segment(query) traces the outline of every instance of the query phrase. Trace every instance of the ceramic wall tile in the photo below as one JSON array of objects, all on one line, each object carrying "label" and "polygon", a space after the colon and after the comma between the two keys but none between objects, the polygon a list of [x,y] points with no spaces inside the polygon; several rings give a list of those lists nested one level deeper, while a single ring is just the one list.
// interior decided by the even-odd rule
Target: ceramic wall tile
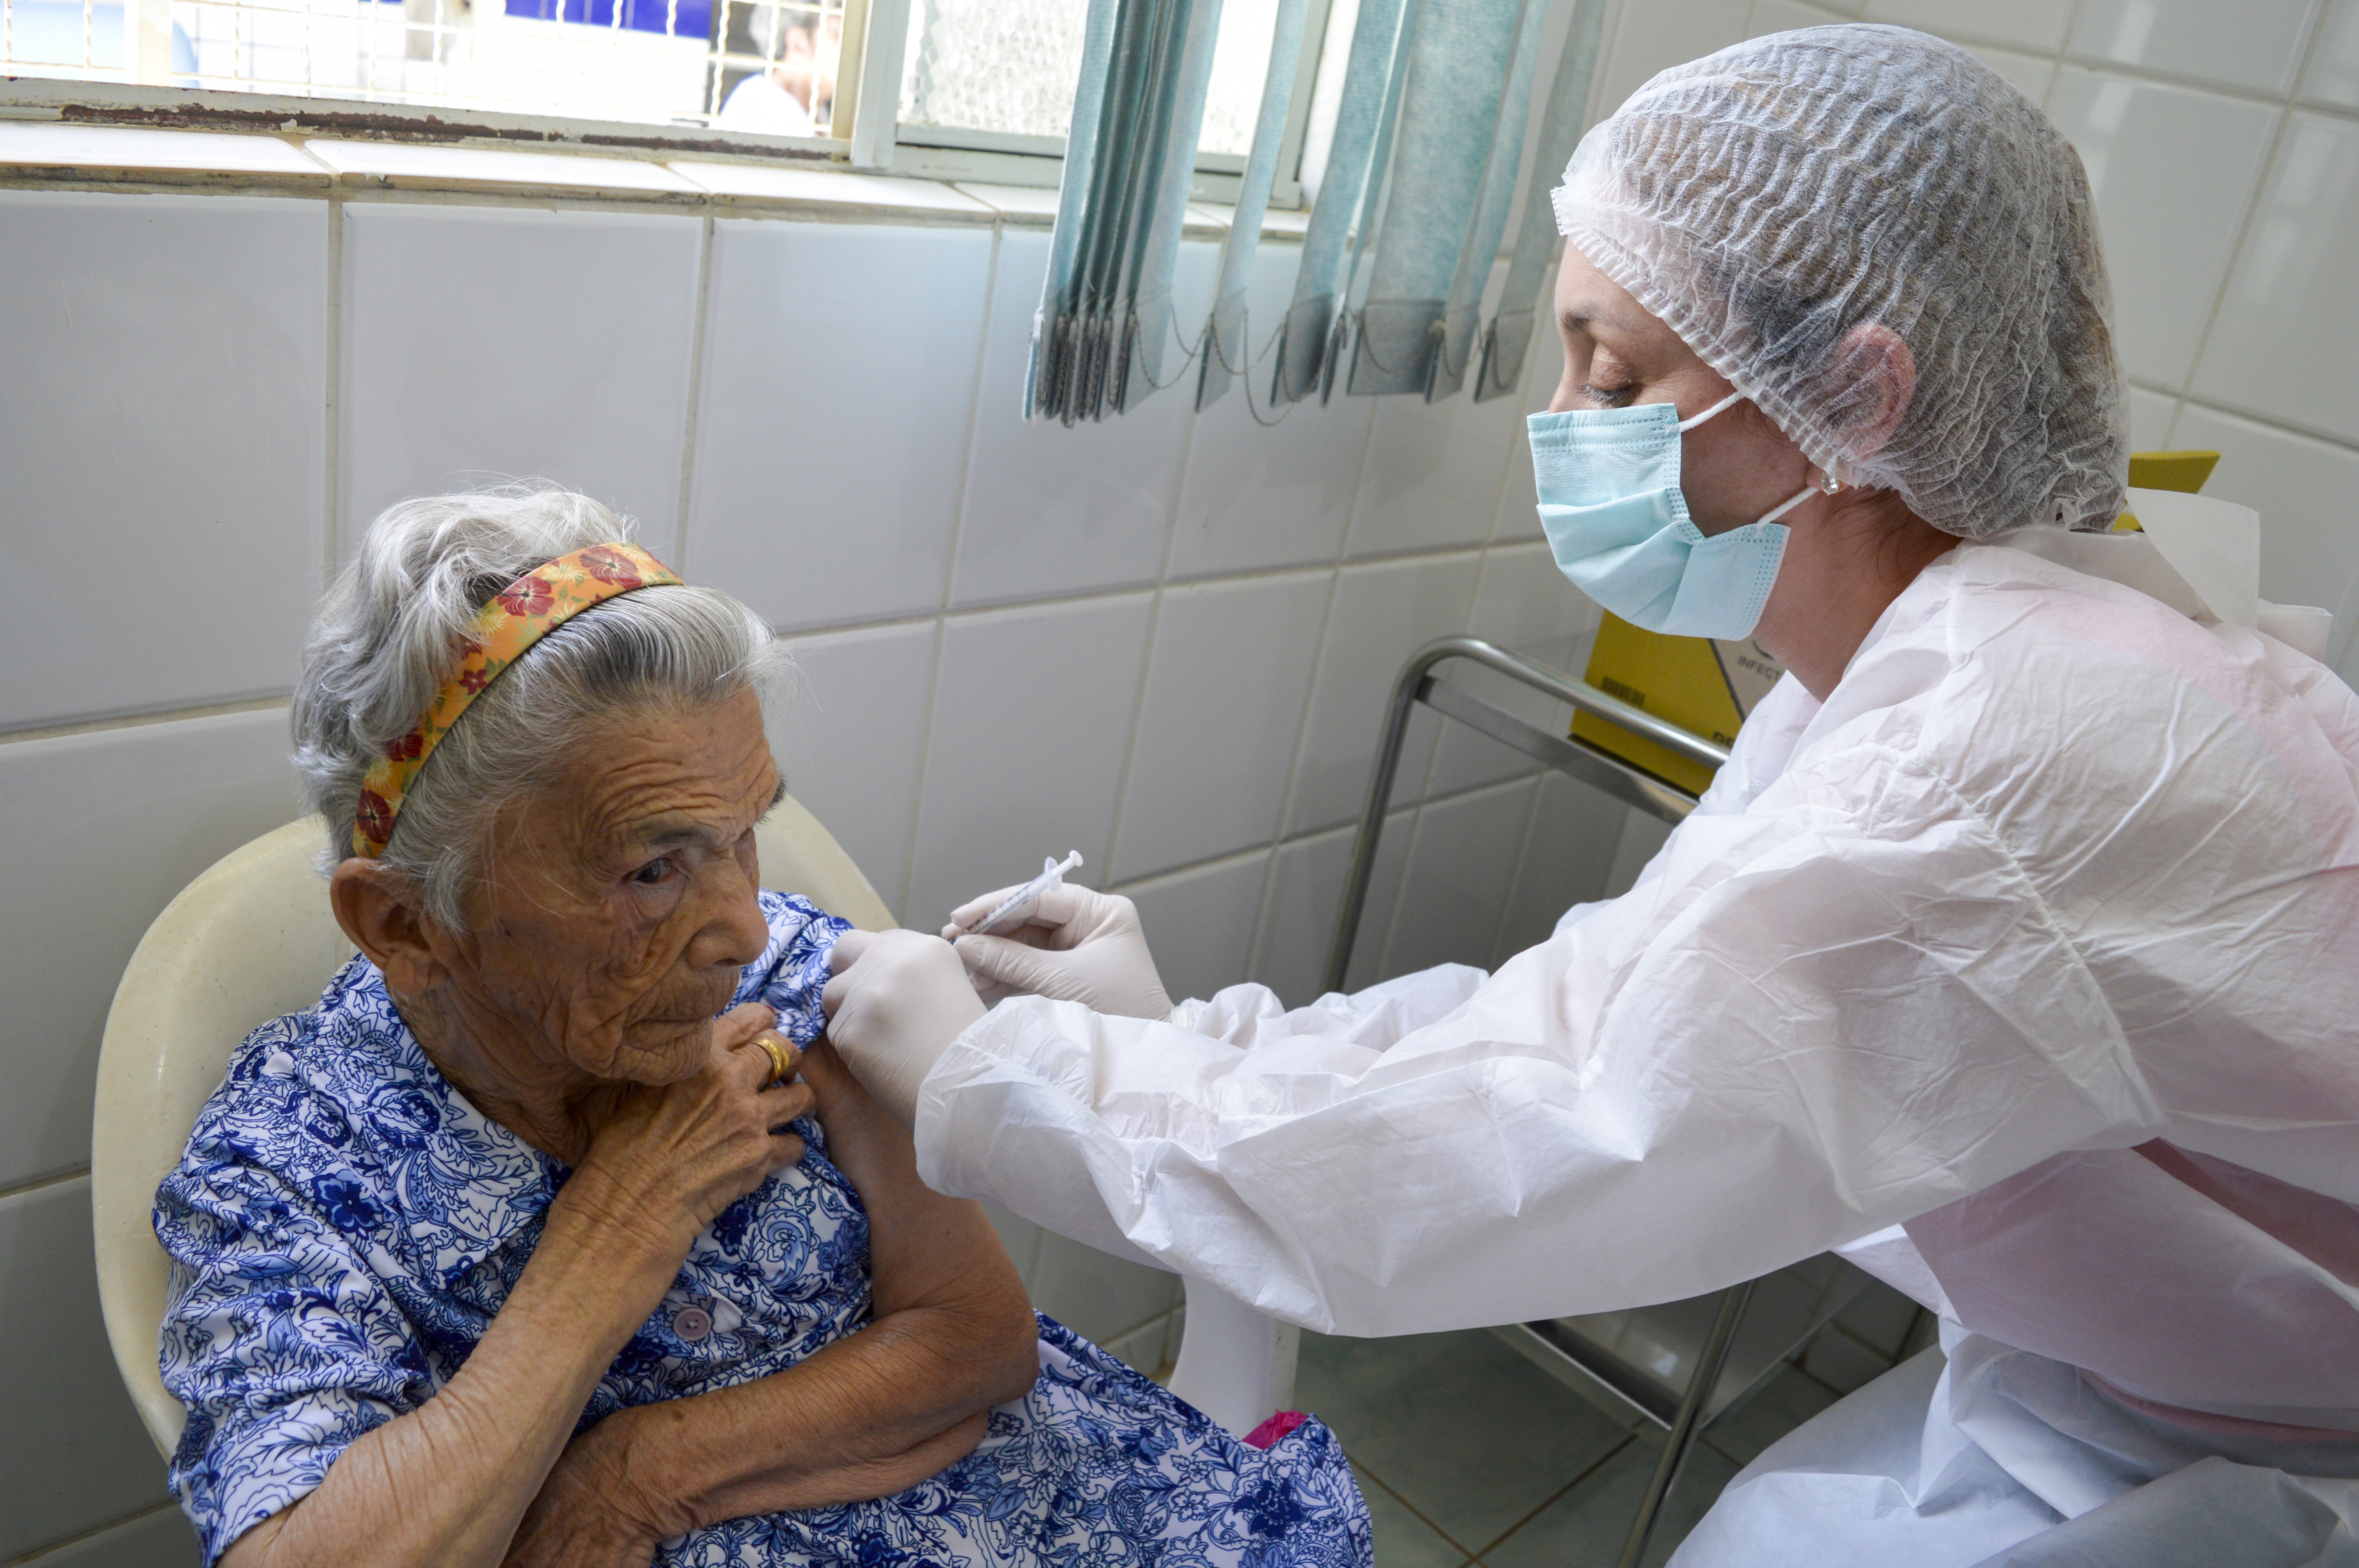
[{"label": "ceramic wall tile", "polygon": [[156,1509],[25,1562],[22,1568],[199,1568],[202,1558],[194,1532],[176,1504],[168,1501]]},{"label": "ceramic wall tile", "polygon": [[1672,826],[1648,813],[1633,809],[1626,813],[1602,897],[1617,898],[1628,891],[1666,842]]},{"label": "ceramic wall tile", "polygon": [[2359,277],[2359,120],[2299,112],[2288,126],[2226,288],[2192,388],[2195,395],[2352,442],[2359,440],[2359,378],[2351,373],[2359,358],[2359,314],[2351,309],[2351,278]]},{"label": "ceramic wall tile", "polygon": [[1519,403],[1522,414],[1514,423],[1513,440],[1502,485],[1500,505],[1493,534],[1494,544],[1543,537],[1537,508],[1536,482],[1527,436],[1527,416],[1547,410],[1561,383],[1564,362],[1563,340],[1556,322],[1555,296],[1557,271],[1552,267],[1546,276],[1537,303],[1533,339],[1529,346]]},{"label": "ceramic wall tile", "polygon": [[1028,1292],[1035,1271],[1044,1230],[1036,1223],[1014,1214],[994,1201],[984,1200],[981,1206]]},{"label": "ceramic wall tile", "polygon": [[2306,101],[2350,109],[2359,108],[2359,0],[2332,0],[2301,83],[2301,95]]},{"label": "ceramic wall tile", "polygon": [[829,828],[896,914],[904,894],[937,648],[937,623],[927,622],[798,639],[790,644],[800,669],[792,697],[775,705],[770,731],[775,753],[793,794]]},{"label": "ceramic wall tile", "polygon": [[[1392,687],[1402,665],[1425,642],[1463,630],[1470,611],[1481,557],[1473,552],[1346,568],[1339,577],[1305,730],[1286,832],[1295,836],[1351,820],[1362,810]],[[1404,748],[1393,801],[1416,798],[1431,755],[1436,723],[1430,710],[1419,708]]]},{"label": "ceramic wall tile", "polygon": [[2133,451],[2169,449],[2171,438],[2171,426],[2179,408],[2178,397],[2133,385],[2125,387],[2125,403],[2130,424],[2130,439]]},{"label": "ceramic wall tile", "polygon": [[[1513,397],[1476,404],[1464,390],[1443,401],[1430,405],[1416,395],[1388,395],[1372,399],[1378,405],[1347,539],[1347,555],[1356,557],[1484,543],[1493,531],[1508,458],[1516,446],[1522,421]],[[1505,280],[1503,267],[1491,279],[1492,297]]]},{"label": "ceramic wall tile", "polygon": [[230,850],[299,815],[288,754],[287,710],[268,709],[0,744],[0,882],[10,889],[0,928],[0,1188],[81,1165],[89,1159],[92,1087],[101,1033],[122,969],[153,917],[196,875]]},{"label": "ceramic wall tile", "polygon": [[1560,916],[1572,906],[1603,897],[1620,845],[1627,806],[1560,773],[1549,773],[1540,778],[1539,797],[1519,859],[1516,881],[1491,966],[1547,939]]},{"label": "ceramic wall tile", "polygon": [[321,206],[299,200],[0,190],[0,350],[13,372],[0,380],[0,730],[257,696],[288,688],[308,612],[321,582],[327,229]]},{"label": "ceramic wall tile", "polygon": [[1087,866],[1073,880],[1102,886],[1125,754],[1129,747],[1147,638],[1151,596],[1144,594],[955,618],[947,624],[932,711],[910,888],[902,914],[918,929],[936,929],[962,902],[1038,873],[1041,857],[1080,849]]},{"label": "ceramic wall tile", "polygon": [[[1565,579],[1544,544],[1494,548],[1487,553],[1469,627],[1469,633],[1530,658],[1549,668],[1580,676],[1599,617],[1596,606]],[[1539,764],[1465,725],[1444,721],[1426,794],[1437,796],[1531,772]],[[1570,708],[1531,687],[1470,660],[1444,665],[1444,677],[1481,699],[1552,732],[1561,733],[1570,721]]]},{"label": "ceramic wall tile", "polygon": [[[1279,847],[1254,960],[1251,978],[1272,989],[1288,1007],[1305,1006],[1319,997],[1357,832],[1352,827],[1296,839]],[[1416,812],[1405,810],[1390,813],[1385,822],[1346,984],[1353,989],[1375,982],[1408,856]]]},{"label": "ceramic wall tile", "polygon": [[1538,779],[1526,779],[1426,805],[1420,811],[1386,946],[1383,971],[1387,976],[1409,973],[1445,962],[1487,967],[1509,905]]},{"label": "ceramic wall tile", "polygon": [[1325,622],[1333,574],[1324,571],[1165,589],[1158,613],[1136,751],[1131,765],[1110,876],[1125,881],[1267,841],[1275,833]]},{"label": "ceramic wall tile", "polygon": [[0,1475],[5,1475],[8,1504],[0,1515],[0,1561],[10,1561],[165,1500],[163,1460],[141,1424],[115,1368],[98,1303],[88,1177],[79,1177],[0,1198],[0,1341],[19,1348],[0,1400]]},{"label": "ceramic wall tile", "polygon": [[2045,107],[2056,75],[2056,61],[2051,59],[1984,45],[1966,45],[1969,51],[2006,79],[2036,105]]},{"label": "ceramic wall tile", "polygon": [[2037,53],[2055,53],[2062,44],[2072,8],[2071,0],[1868,0],[1863,19],[1908,26],[1957,40],[1993,43]]},{"label": "ceramic wall tile", "polygon": [[1182,1294],[1180,1275],[1102,1252],[1054,1232],[1044,1232],[1032,1292],[1035,1307],[1093,1342],[1106,1344],[1130,1333],[1177,1305]]},{"label": "ceramic wall tile", "polygon": [[1756,0],[1748,23],[1747,37],[1758,37],[1778,32],[1841,23],[1855,19],[1855,13],[1840,12],[1825,6],[1805,4],[1799,0]]},{"label": "ceramic wall tile", "polygon": [[1270,851],[1263,850],[1125,886],[1123,890],[1134,901],[1166,989],[1174,1000],[1210,997],[1222,988],[1244,981],[1247,977]]},{"label": "ceramic wall tile", "polygon": [[[1170,551],[1169,575],[1175,579],[1332,561],[1349,524],[1377,399],[1340,397],[1322,406],[1316,399],[1276,411],[1267,405],[1273,360],[1263,356],[1236,379],[1221,399],[1196,417]],[[1266,355],[1288,306],[1301,250],[1299,245],[1265,243],[1257,249],[1248,296],[1248,336],[1254,353]],[[1192,380],[1158,396],[1194,396]]]},{"label": "ceramic wall tile", "polygon": [[991,234],[978,230],[747,220],[715,223],[684,570],[738,594],[780,627],[828,625],[935,611],[941,601],[958,502],[990,266]]},{"label": "ceramic wall tile", "polygon": [[381,509],[398,499],[520,478],[548,479],[637,517],[641,541],[660,557],[672,550],[680,491],[701,226],[688,216],[355,203],[344,208],[339,533],[347,554]]},{"label": "ceramic wall tile", "polygon": [[[1192,375],[1180,370],[1180,354],[1170,353],[1163,373],[1181,378],[1122,415],[1068,427],[1054,419],[1025,420],[1022,403],[1033,319],[1039,304],[1049,237],[1043,231],[1003,229],[999,236],[952,588],[952,604],[970,606],[1151,582],[1160,574],[1186,459],[1192,412]],[[1175,288],[1193,299],[1210,295],[1217,247],[1203,242],[1183,243]]]},{"label": "ceramic wall tile", "polygon": [[2335,612],[2334,634],[2326,662],[2343,671],[2347,681],[2359,673],[2359,451],[2294,434],[2250,420],[2190,405],[2181,414],[2173,442],[2188,448],[2218,449],[2223,455],[2205,492],[2256,508],[2262,516],[2262,596],[2277,602],[2321,605]]},{"label": "ceramic wall tile", "polygon": [[2049,114],[2080,152],[2094,195],[2114,297],[2117,349],[2126,373],[2158,385],[2177,386],[2188,374],[2280,111],[2252,101],[2067,66],[2050,93]]},{"label": "ceramic wall tile", "polygon": [[1605,66],[1593,102],[1592,121],[1608,115],[1651,76],[1669,67],[1704,56],[1746,38],[1751,0],[1690,0],[1685,5],[1625,4],[1606,44]]},{"label": "ceramic wall tile", "polygon": [[2320,0],[2242,0],[2232,7],[2209,0],[2082,0],[2066,48],[2073,57],[2132,66],[2278,97],[2291,91]]}]

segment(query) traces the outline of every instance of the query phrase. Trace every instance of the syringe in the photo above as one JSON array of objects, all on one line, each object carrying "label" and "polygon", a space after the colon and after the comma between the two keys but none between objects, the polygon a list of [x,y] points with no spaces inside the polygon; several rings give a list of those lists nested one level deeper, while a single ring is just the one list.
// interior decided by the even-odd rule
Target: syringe
[{"label": "syringe", "polygon": [[1082,866],[1083,859],[1078,851],[1071,851],[1062,862],[1044,857],[1043,872],[996,906],[977,924],[962,931],[957,935],[973,935],[988,933],[1020,914],[1049,889],[1061,885],[1065,872]]}]

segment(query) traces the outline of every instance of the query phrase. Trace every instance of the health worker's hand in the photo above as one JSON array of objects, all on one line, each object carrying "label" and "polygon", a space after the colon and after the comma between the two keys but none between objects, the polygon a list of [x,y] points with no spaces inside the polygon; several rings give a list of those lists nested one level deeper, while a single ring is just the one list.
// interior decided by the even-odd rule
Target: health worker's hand
[{"label": "health worker's hand", "polygon": [[960,1033],[985,1012],[954,950],[937,938],[909,930],[878,933],[846,931],[830,954],[832,977],[822,991],[822,1008],[829,1020],[828,1037],[871,1095],[906,1127],[913,1127],[918,1089],[928,1073]]},{"label": "health worker's hand", "polygon": [[976,989],[990,1002],[1017,991],[1082,1003],[1098,1012],[1162,1021],[1173,1011],[1130,899],[1065,883],[1042,892],[1019,922],[1003,934],[959,935],[961,927],[982,919],[1018,889],[1006,888],[960,907],[942,934],[976,978]]}]

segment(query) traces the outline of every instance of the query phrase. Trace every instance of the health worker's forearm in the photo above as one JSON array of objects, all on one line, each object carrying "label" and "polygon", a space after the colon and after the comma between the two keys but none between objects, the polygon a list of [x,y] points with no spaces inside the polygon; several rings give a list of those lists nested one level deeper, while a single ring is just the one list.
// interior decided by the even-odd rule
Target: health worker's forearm
[{"label": "health worker's forearm", "polygon": [[241,1536],[220,1559],[223,1568],[494,1568],[565,1446],[602,1375],[658,1301],[678,1265],[663,1260],[660,1246],[618,1244],[614,1227],[589,1210],[591,1200],[568,1189],[552,1206],[541,1241],[510,1296],[461,1370],[427,1403],[358,1439],[337,1458],[316,1490]]}]

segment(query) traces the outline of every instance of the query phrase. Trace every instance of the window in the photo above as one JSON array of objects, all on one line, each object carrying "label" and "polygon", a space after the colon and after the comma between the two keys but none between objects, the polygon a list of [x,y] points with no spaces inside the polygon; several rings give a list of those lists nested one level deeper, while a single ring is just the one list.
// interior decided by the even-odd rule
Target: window
[{"label": "window", "polygon": [[[1088,0],[0,0],[0,75],[294,97],[428,110],[459,109],[737,134],[828,139],[840,157],[853,136],[852,85],[838,92],[840,75],[860,76],[863,48],[877,47],[902,61],[897,95],[887,70],[864,73],[877,97],[893,97],[870,158],[900,171],[1041,184],[1055,184],[1078,67]],[[1225,0],[1198,165],[1215,183],[1241,168],[1258,108],[1278,0]],[[1323,0],[1312,0],[1312,60]]]}]

